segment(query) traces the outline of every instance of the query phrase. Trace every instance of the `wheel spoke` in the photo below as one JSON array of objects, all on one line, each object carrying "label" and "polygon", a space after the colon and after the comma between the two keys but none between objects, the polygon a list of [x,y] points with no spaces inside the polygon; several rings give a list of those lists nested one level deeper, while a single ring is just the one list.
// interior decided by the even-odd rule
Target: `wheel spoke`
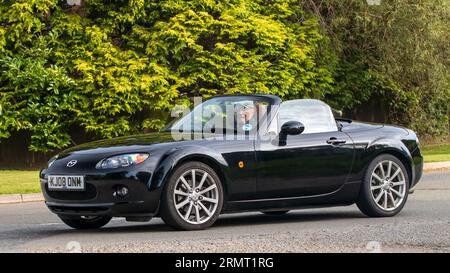
[{"label": "wheel spoke", "polygon": [[400,172],[401,170],[399,167],[396,171],[390,178],[391,182]]},{"label": "wheel spoke", "polygon": [[374,172],[372,175],[372,177],[376,179],[380,182],[381,182],[384,180],[381,178]]},{"label": "wheel spoke", "polygon": [[391,191],[398,196],[398,197],[403,198],[403,195],[399,192],[391,188]]},{"label": "wheel spoke", "polygon": [[198,203],[203,210],[205,211],[208,216],[210,216],[213,214],[200,202],[198,202]]},{"label": "wheel spoke", "polygon": [[207,176],[208,178],[208,173],[205,172],[203,175],[201,180],[198,186],[199,190],[201,188],[206,180]]},{"label": "wheel spoke", "polygon": [[387,178],[386,177],[383,165],[382,161],[380,164],[379,164],[382,176],[383,179]]},{"label": "wheel spoke", "polygon": [[211,203],[215,203],[215,204],[219,202],[215,199],[210,198],[206,197],[203,197],[202,201],[210,202]]},{"label": "wheel spoke", "polygon": [[200,223],[200,214],[198,206],[195,206],[196,215],[196,219],[197,223]]},{"label": "wheel spoke", "polygon": [[371,186],[371,190],[373,191],[379,189],[383,187],[383,185],[378,185],[376,186]]},{"label": "wheel spoke", "polygon": [[383,204],[385,205],[383,205],[385,209],[387,209],[387,205],[388,199],[387,192],[384,192],[384,203]]},{"label": "wheel spoke", "polygon": [[405,181],[403,180],[398,182],[393,182],[393,184],[392,182],[393,186],[398,186],[406,184],[405,183]]},{"label": "wheel spoke", "polygon": [[192,190],[191,186],[189,184],[182,175],[180,178],[180,179],[183,184],[186,188],[186,189],[190,191],[191,190]]},{"label": "wheel spoke", "polygon": [[390,178],[391,177],[390,174],[391,176],[392,165],[392,161],[389,161],[388,165],[387,176],[388,177]]},{"label": "wheel spoke", "polygon": [[193,203],[191,202],[187,211],[184,217],[186,220],[189,220],[189,217],[191,213],[193,205]]},{"label": "wheel spoke", "polygon": [[185,199],[185,200],[180,203],[176,205],[176,209],[179,209],[186,205],[186,204],[190,202],[188,198]]},{"label": "wheel spoke", "polygon": [[185,192],[178,190],[176,190],[173,192],[177,195],[189,196],[189,194]]},{"label": "wheel spoke", "polygon": [[199,194],[203,194],[212,190],[216,188],[217,186],[214,184],[211,185],[205,189],[199,192]]},{"label": "wheel spoke", "polygon": [[375,202],[378,203],[380,200],[384,193],[384,191],[381,191],[379,195],[375,198]]},{"label": "wheel spoke", "polygon": [[195,187],[196,182],[195,171],[194,169],[191,170],[191,174],[192,184],[193,184],[192,188],[195,189],[196,185]]}]

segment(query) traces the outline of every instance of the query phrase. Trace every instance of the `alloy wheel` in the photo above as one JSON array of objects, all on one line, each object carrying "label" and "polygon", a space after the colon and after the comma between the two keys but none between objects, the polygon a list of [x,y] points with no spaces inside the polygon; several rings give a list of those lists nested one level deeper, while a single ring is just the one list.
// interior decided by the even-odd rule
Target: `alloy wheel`
[{"label": "alloy wheel", "polygon": [[378,163],[374,169],[371,176],[371,185],[370,183],[371,196],[378,207],[385,211],[392,211],[399,207],[402,203],[406,194],[406,180],[402,168],[396,163],[390,160],[385,160]]},{"label": "alloy wheel", "polygon": [[183,173],[178,179],[174,189],[173,198],[176,211],[183,220],[191,224],[202,224],[209,220],[214,214],[216,212],[219,201],[219,195],[217,183],[209,173],[200,169],[192,169]]}]

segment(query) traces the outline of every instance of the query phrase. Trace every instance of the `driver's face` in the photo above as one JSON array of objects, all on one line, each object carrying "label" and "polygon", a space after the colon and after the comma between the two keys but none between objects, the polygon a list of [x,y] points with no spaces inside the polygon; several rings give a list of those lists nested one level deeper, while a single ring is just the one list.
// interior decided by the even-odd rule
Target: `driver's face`
[{"label": "driver's face", "polygon": [[244,108],[239,111],[239,115],[241,122],[245,123],[246,122],[250,121],[253,117],[255,113],[255,109],[253,108]]}]

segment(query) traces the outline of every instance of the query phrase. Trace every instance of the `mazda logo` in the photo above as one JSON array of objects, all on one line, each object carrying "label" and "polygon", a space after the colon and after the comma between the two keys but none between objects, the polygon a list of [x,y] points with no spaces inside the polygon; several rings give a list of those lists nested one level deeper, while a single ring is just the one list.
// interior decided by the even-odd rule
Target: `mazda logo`
[{"label": "mazda logo", "polygon": [[72,160],[68,162],[66,166],[68,167],[72,167],[76,165],[77,161],[78,160]]}]

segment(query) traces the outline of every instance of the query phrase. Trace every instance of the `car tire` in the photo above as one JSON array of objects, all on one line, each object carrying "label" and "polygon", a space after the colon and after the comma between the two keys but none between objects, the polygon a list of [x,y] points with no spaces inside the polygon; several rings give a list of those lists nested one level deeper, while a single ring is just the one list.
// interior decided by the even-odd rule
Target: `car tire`
[{"label": "car tire", "polygon": [[260,211],[264,214],[269,215],[283,215],[288,213],[290,211],[288,210],[283,210],[279,211]]},{"label": "car tire", "polygon": [[409,188],[409,178],[408,173],[403,163],[395,156],[388,154],[383,154],[376,157],[368,166],[363,179],[360,190],[359,197],[356,203],[361,212],[370,217],[389,217],[394,216],[400,212],[404,206],[407,200]]},{"label": "car tire", "polygon": [[172,173],[163,190],[161,200],[161,208],[160,213],[161,217],[166,224],[178,230],[199,230],[207,228],[214,224],[218,217],[222,209],[224,196],[221,182],[218,176],[214,170],[206,164],[195,161],[191,161],[181,165]]},{"label": "car tire", "polygon": [[78,229],[97,229],[102,227],[108,223],[113,218],[106,216],[89,217],[77,216],[65,216],[59,215],[59,218],[67,225],[73,228]]}]

